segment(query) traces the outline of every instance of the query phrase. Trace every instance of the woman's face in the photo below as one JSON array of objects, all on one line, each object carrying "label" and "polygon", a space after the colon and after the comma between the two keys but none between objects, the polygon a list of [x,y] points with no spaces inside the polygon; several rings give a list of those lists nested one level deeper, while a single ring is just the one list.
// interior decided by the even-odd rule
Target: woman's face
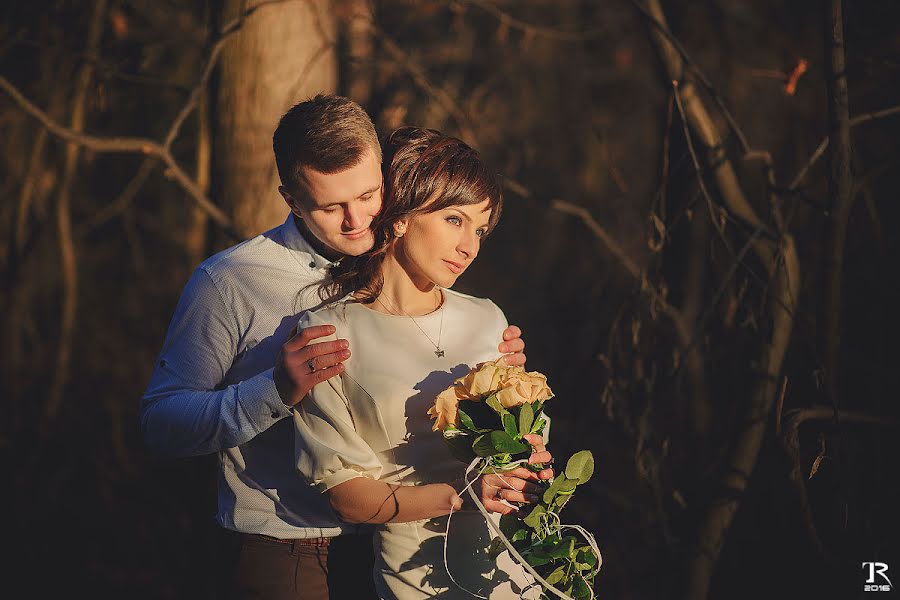
[{"label": "woman's face", "polygon": [[416,215],[407,221],[402,221],[406,226],[404,235],[398,239],[395,249],[396,258],[419,288],[425,287],[430,283],[443,287],[450,287],[475,259],[478,254],[482,236],[487,232],[490,215],[488,199],[476,205],[454,206],[434,212]]}]

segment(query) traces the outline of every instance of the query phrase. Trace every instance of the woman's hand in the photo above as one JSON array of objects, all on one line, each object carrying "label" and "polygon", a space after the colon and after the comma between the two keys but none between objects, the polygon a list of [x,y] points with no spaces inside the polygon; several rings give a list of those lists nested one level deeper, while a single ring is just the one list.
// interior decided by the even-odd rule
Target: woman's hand
[{"label": "woman's hand", "polygon": [[[514,470],[503,474],[488,474],[480,476],[473,485],[474,491],[488,511],[506,515],[518,510],[502,501],[525,504],[532,504],[539,500],[545,488],[534,482],[552,478],[554,473],[552,468],[546,468],[537,473],[525,467],[519,467]],[[530,434],[523,437],[533,446],[533,452],[527,461],[532,465],[537,464],[548,465],[552,463],[552,454],[545,449],[543,438],[536,434]]]}]

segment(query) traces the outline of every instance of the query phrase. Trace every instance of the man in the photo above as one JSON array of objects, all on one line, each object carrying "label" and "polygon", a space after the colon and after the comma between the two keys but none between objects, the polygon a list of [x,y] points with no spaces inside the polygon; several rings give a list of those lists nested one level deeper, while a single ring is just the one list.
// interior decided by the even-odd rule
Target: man
[{"label": "man", "polygon": [[[373,125],[361,107],[346,98],[321,95],[293,107],[282,118],[272,140],[282,186],[278,189],[292,211],[283,225],[211,257],[197,268],[183,291],[141,405],[140,418],[145,442],[154,451],[168,456],[219,455],[217,523],[224,528],[238,533],[241,549],[231,589],[238,597],[276,598],[354,598],[372,596],[371,549],[365,535],[353,535],[357,527],[337,522],[326,500],[297,474],[294,463],[292,409],[314,385],[340,373],[351,352],[347,340],[311,344],[314,339],[334,333],[330,326],[293,331],[300,313],[319,307],[315,286],[324,278],[332,261],[366,252],[375,243],[369,226],[382,205],[381,151]],[[497,349],[509,364],[525,364],[519,328],[509,327]],[[362,547],[362,557],[346,554]]]}]

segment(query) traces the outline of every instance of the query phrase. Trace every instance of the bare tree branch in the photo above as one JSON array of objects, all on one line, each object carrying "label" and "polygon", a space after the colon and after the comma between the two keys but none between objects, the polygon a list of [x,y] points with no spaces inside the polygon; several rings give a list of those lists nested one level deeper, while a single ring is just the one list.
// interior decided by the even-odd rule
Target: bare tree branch
[{"label": "bare tree branch", "polygon": [[447,112],[453,116],[460,130],[461,136],[470,140],[473,144],[477,146],[478,137],[471,121],[459,104],[445,89],[432,83],[424,68],[414,60],[383,30],[376,24],[358,15],[354,17],[367,23],[374,35],[378,37],[389,54],[397,63],[401,65],[418,85],[444,108]]},{"label": "bare tree branch", "polygon": [[776,413],[777,424],[784,420],[784,425],[779,434],[779,442],[789,462],[788,479],[795,496],[810,543],[822,559],[831,564],[836,564],[834,556],[827,550],[818,535],[801,466],[799,429],[802,424],[813,421],[828,421],[833,422],[835,418],[844,424],[888,426],[900,426],[900,419],[876,416],[854,411],[839,410],[836,415],[833,407],[814,407],[788,411],[782,419],[780,414]]},{"label": "bare tree branch", "polygon": [[608,27],[598,27],[583,31],[565,31],[560,29],[536,25],[523,21],[485,0],[458,0],[467,4],[475,6],[497,17],[501,24],[524,32],[533,35],[559,41],[577,42],[595,38],[610,31]]},{"label": "bare tree branch", "polygon": [[[757,461],[766,427],[766,417],[775,401],[778,378],[793,328],[793,318],[799,287],[799,262],[792,237],[783,232],[775,245],[767,240],[749,240],[751,247],[768,270],[772,281],[768,294],[771,304],[771,333],[762,345],[757,362],[761,374],[747,401],[745,425],[738,431],[720,483],[721,488],[728,491],[727,495],[713,499],[696,536],[696,549],[688,574],[688,599],[693,600],[706,600],[712,574],[751,473]],[[709,157],[722,200],[731,212],[755,229],[765,229],[764,221],[759,218],[745,197],[729,161],[725,155],[720,135],[700,97],[693,89],[689,78],[679,85],[684,111],[692,129],[706,147],[711,149]],[[656,25],[651,34],[671,80],[682,81],[686,60],[668,29],[659,0],[649,0],[647,9],[635,4]],[[749,146],[742,144],[744,154],[749,153]]]},{"label": "bare tree branch", "polygon": [[[825,136],[807,161],[795,176],[788,187],[788,191],[796,191],[802,183],[811,167],[818,161],[825,152],[828,146],[830,140],[829,136]],[[863,123],[895,115],[900,113],[900,105],[871,112],[861,114],[849,120],[849,125],[851,128]]]},{"label": "bare tree branch", "polygon": [[241,238],[232,228],[231,220],[216,206],[211,202],[197,185],[177,163],[169,150],[156,141],[146,138],[120,137],[102,137],[82,134],[59,124],[27,99],[4,77],[0,74],[0,89],[7,93],[20,108],[43,124],[50,133],[66,141],[102,153],[132,153],[153,156],[161,160],[167,167],[167,176],[173,179],[187,191],[194,201],[205,210],[215,222],[234,238]]}]

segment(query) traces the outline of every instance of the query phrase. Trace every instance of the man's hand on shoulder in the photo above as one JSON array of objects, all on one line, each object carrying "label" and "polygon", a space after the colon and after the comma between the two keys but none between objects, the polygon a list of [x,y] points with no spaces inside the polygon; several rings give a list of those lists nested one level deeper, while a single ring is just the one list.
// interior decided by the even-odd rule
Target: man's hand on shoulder
[{"label": "man's hand on shoulder", "polygon": [[499,352],[504,355],[501,362],[507,366],[524,366],[526,361],[526,357],[524,353],[525,343],[521,338],[521,329],[513,325],[506,328],[502,334],[503,340],[498,347]]},{"label": "man's hand on shoulder", "polygon": [[343,361],[350,357],[349,342],[343,339],[328,342],[310,343],[314,339],[334,334],[335,328],[330,325],[322,325],[309,327],[298,331],[296,326],[292,331],[288,341],[283,344],[275,363],[273,377],[276,388],[284,404],[288,406],[293,406],[300,402],[303,398],[315,385],[341,373],[344,368]]}]

